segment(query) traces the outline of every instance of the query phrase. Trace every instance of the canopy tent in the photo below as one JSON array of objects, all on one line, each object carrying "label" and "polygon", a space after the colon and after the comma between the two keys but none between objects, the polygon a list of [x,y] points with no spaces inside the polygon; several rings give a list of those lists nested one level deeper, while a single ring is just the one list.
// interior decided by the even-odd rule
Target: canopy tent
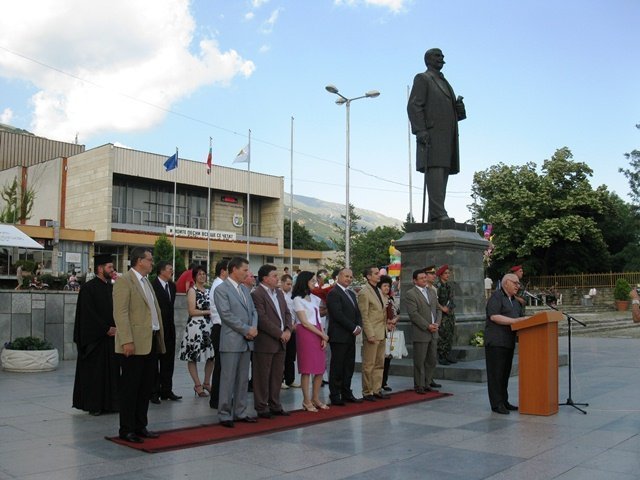
[{"label": "canopy tent", "polygon": [[0,224],[0,248],[7,247],[13,247],[33,249],[43,249],[44,247],[27,235],[13,225]]}]

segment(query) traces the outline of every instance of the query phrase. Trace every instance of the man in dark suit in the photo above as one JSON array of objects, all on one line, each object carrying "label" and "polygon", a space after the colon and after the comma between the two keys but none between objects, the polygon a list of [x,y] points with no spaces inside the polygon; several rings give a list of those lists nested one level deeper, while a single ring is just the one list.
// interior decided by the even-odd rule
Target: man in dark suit
[{"label": "man in dark suit", "polygon": [[428,221],[448,220],[448,216],[444,205],[448,176],[459,173],[458,121],[466,118],[465,107],[461,96],[456,99],[453,89],[441,73],[444,63],[444,56],[440,48],[429,49],[425,54],[426,71],[415,76],[408,103],[407,110],[412,130],[417,142],[416,169],[425,174],[425,185],[429,198]]},{"label": "man in dark suit", "polygon": [[410,288],[404,295],[404,300],[406,308],[412,327],[414,374],[415,393],[421,394],[441,386],[433,381],[433,377],[437,360],[437,352],[438,330],[441,319],[441,312],[438,308],[437,292],[433,286],[436,276],[436,270],[434,265],[424,269],[413,271],[413,277],[414,287]]},{"label": "man in dark suit", "polygon": [[119,388],[120,396],[120,424],[119,435],[121,439],[134,443],[143,443],[143,438],[158,438],[158,434],[147,429],[148,420],[147,415],[149,402],[156,378],[157,368],[157,355],[165,352],[161,311],[147,276],[153,270],[153,259],[150,248],[137,247],[132,250],[130,255],[131,269],[116,281],[113,288],[113,313],[116,326],[115,351],[121,358],[121,372]]},{"label": "man in dark suit", "polygon": [[354,279],[351,269],[343,268],[338,273],[336,285],[328,294],[326,302],[327,306],[329,323],[328,332],[332,355],[331,355],[329,379],[330,397],[332,405],[345,405],[345,402],[359,403],[363,400],[355,397],[351,389],[351,382],[355,365],[355,339],[362,331],[362,320],[355,294],[348,289]]},{"label": "man in dark suit", "polygon": [[495,291],[487,302],[486,311],[486,320],[484,334],[485,354],[487,374],[487,387],[492,411],[501,414],[508,414],[512,411],[517,411],[518,407],[509,403],[508,396],[508,384],[511,371],[517,334],[511,329],[511,325],[529,318],[521,315],[521,308],[516,299],[516,295],[521,285],[518,275],[512,274],[506,274],[501,281],[501,286]]},{"label": "man in dark suit", "polygon": [[289,416],[288,412],[283,410],[280,400],[280,393],[284,368],[286,345],[291,336],[291,315],[289,311],[282,291],[277,288],[279,280],[276,267],[272,265],[263,265],[258,272],[258,285],[251,294],[258,316],[258,335],[255,340],[252,364],[253,368],[253,382],[254,404],[259,418],[272,418],[276,415]]},{"label": "man in dark suit", "polygon": [[159,261],[156,267],[157,278],[152,283],[155,295],[161,310],[162,321],[164,333],[165,347],[166,353],[158,355],[159,367],[156,385],[150,401],[158,405],[162,399],[176,401],[181,399],[182,397],[175,394],[172,390],[172,379],[174,371],[176,338],[176,333],[174,319],[174,306],[176,295],[176,284],[172,281],[173,273],[173,268],[172,264],[166,261]]},{"label": "man in dark suit", "polygon": [[257,313],[249,289],[243,284],[249,272],[249,265],[246,259],[239,257],[233,257],[228,264],[228,278],[215,289],[214,296],[215,305],[222,323],[220,343],[221,372],[218,415],[221,425],[230,428],[234,427],[234,421],[241,421],[249,423],[256,423],[256,418],[247,414],[247,394],[250,354],[253,349],[253,340],[258,335],[257,324]]}]

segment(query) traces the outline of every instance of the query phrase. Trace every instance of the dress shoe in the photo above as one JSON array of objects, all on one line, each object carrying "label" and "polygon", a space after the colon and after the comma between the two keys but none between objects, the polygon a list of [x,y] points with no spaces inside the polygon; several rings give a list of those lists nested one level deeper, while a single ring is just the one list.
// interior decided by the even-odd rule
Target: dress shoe
[{"label": "dress shoe", "polygon": [[376,397],[373,395],[364,395],[363,398],[363,400],[371,402],[375,402],[376,401]]},{"label": "dress shoe", "polygon": [[518,406],[513,405],[507,402],[505,404],[506,409],[510,411],[518,411]]},{"label": "dress shoe", "polygon": [[270,411],[271,415],[274,416],[290,416],[290,413],[284,410],[280,410],[278,411]]},{"label": "dress shoe", "polygon": [[253,423],[257,423],[257,419],[255,417],[247,416],[246,417],[238,418],[235,419],[236,422]]},{"label": "dress shoe", "polygon": [[167,392],[169,393],[163,394],[159,397],[163,400],[166,400],[177,401],[182,399],[182,396],[179,396],[172,392]]},{"label": "dress shoe", "polygon": [[425,387],[424,390],[426,392],[438,392],[438,390],[434,388],[429,386],[430,387]]},{"label": "dress shoe", "polygon": [[157,394],[153,394],[155,395],[152,395],[149,401],[154,404],[158,405],[161,404],[160,396]]},{"label": "dress shoe", "polygon": [[441,388],[442,386],[442,385],[437,383],[434,381],[432,381],[429,385],[429,387],[434,388]]},{"label": "dress shoe", "polygon": [[136,435],[140,437],[149,438],[153,439],[154,438],[159,438],[160,435],[156,432],[150,431],[146,428],[142,428],[144,429],[135,432]]},{"label": "dress shoe", "polygon": [[125,434],[120,434],[119,437],[121,439],[131,443],[137,443],[139,444],[144,443],[144,440],[134,433],[129,433]]},{"label": "dress shoe", "polygon": [[506,415],[510,413],[506,406],[502,404],[501,403],[498,407],[492,408],[492,411],[497,413]]},{"label": "dress shoe", "polygon": [[290,384],[287,385],[291,388],[301,388],[301,384],[296,382],[294,382]]},{"label": "dress shoe", "polygon": [[271,413],[267,411],[268,412],[258,412],[258,417],[260,418],[269,419],[273,419],[274,417],[275,416]]},{"label": "dress shoe", "polygon": [[389,399],[391,398],[390,395],[380,392],[376,393],[375,392],[374,397],[377,399]]},{"label": "dress shoe", "polygon": [[416,393],[422,395],[424,395],[426,393],[424,388],[422,387],[416,387],[415,390]]},{"label": "dress shoe", "polygon": [[343,396],[343,398],[344,402],[349,403],[362,403],[363,401],[363,399],[362,398],[358,398],[352,395],[350,396]]},{"label": "dress shoe", "polygon": [[387,392],[393,391],[392,390],[392,388],[387,385],[383,385],[385,386],[382,386],[382,389]]},{"label": "dress shoe", "polygon": [[220,421],[220,425],[227,428],[234,428],[234,422],[231,420],[223,420],[225,421]]},{"label": "dress shoe", "polygon": [[347,404],[341,399],[334,399],[330,401],[331,405],[340,406],[344,406]]}]

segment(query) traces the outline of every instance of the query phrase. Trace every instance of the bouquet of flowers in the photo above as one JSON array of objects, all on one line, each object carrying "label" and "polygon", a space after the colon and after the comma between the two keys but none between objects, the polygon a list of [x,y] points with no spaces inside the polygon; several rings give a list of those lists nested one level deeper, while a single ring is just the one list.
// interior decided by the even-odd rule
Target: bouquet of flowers
[{"label": "bouquet of flowers", "polygon": [[484,346],[484,332],[482,331],[477,331],[471,338],[469,343],[471,346],[482,347]]}]

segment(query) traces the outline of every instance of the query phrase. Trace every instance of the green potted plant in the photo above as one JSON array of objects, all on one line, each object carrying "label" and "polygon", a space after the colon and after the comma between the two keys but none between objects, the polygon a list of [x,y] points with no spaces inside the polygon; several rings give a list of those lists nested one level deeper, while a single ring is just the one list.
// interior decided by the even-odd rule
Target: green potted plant
[{"label": "green potted plant", "polygon": [[614,289],[614,298],[616,305],[618,311],[625,311],[629,308],[631,287],[628,281],[623,278],[619,278],[616,282]]},{"label": "green potted plant", "polygon": [[53,347],[49,342],[35,337],[30,336],[28,337],[19,337],[9,342],[5,343],[4,348],[0,354],[0,359],[3,369],[7,371],[18,372],[37,372],[50,371],[57,368],[59,361],[58,350]]}]

